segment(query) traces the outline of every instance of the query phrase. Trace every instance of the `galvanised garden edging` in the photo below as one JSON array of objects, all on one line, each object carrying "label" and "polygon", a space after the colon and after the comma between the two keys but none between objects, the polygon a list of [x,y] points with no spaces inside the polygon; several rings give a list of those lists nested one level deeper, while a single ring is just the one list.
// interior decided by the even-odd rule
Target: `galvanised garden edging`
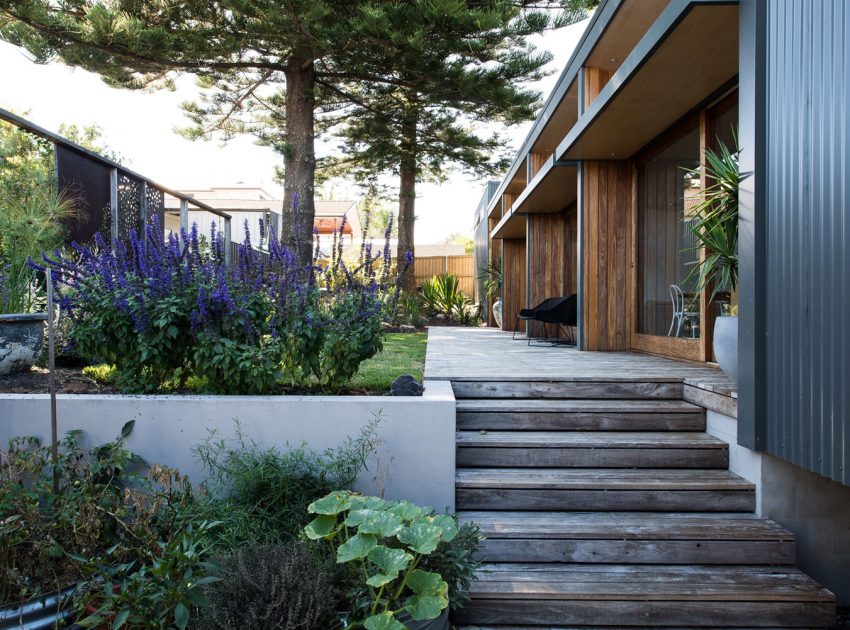
[{"label": "galvanised garden edging", "polygon": [[[355,484],[356,491],[389,499],[404,499],[439,510],[454,510],[455,436],[455,401],[449,381],[426,381],[424,394],[419,397],[365,396],[274,396],[88,395],[58,394],[58,424],[60,438],[66,431],[81,429],[89,446],[112,441],[129,419],[137,421],[125,446],[149,462],[175,467],[195,481],[203,480],[204,468],[191,449],[208,438],[212,430],[222,439],[234,438],[238,426],[245,438],[266,447],[300,446],[303,442],[316,451],[337,447],[349,437],[356,437],[376,414],[382,415],[377,431],[379,445]],[[34,434],[47,444],[50,438],[50,397],[43,394],[0,394],[0,443],[5,447],[11,437]]]}]

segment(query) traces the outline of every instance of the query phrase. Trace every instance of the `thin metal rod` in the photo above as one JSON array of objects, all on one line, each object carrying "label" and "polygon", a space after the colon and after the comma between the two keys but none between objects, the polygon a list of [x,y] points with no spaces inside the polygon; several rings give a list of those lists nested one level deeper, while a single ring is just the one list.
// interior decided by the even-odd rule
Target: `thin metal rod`
[{"label": "thin metal rod", "polygon": [[47,269],[47,305],[48,315],[47,320],[48,324],[49,378],[51,425],[51,447],[53,463],[53,485],[54,493],[58,494],[59,490],[58,443],[57,408],[55,366],[55,330],[54,323],[55,313],[54,309],[52,269]]}]

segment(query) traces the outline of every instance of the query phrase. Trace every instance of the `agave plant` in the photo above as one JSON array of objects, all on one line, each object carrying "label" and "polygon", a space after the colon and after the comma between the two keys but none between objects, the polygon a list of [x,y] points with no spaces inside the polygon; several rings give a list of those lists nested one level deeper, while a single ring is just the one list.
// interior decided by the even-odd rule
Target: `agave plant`
[{"label": "agave plant", "polygon": [[[716,151],[708,148],[705,155],[705,175],[709,185],[705,188],[701,202],[692,211],[693,215],[688,219],[688,228],[697,241],[696,250],[704,248],[705,254],[688,276],[688,280],[696,278],[697,290],[701,291],[710,285],[712,289],[710,301],[714,300],[717,293],[728,286],[734,294],[738,283],[738,193],[740,184],[750,173],[740,173],[739,164],[740,149],[728,147],[721,142]],[[688,176],[698,179],[701,174],[699,169],[688,169]]]},{"label": "agave plant", "polygon": [[500,259],[495,261],[490,260],[485,267],[480,268],[479,278],[482,282],[482,287],[487,298],[492,299],[500,295],[502,288],[502,272]]}]

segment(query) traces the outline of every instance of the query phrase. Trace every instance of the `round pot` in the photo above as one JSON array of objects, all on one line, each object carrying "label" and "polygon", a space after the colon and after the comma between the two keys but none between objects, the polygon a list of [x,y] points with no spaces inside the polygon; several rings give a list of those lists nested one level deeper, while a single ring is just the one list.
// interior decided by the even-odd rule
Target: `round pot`
[{"label": "round pot", "polygon": [[57,627],[64,627],[64,623],[72,620],[73,610],[72,606],[68,605],[75,591],[75,586],[57,593],[45,594],[25,602],[10,605],[0,608],[0,628],[17,628],[22,627],[31,630],[53,630]]},{"label": "round pot", "polygon": [[722,316],[715,319],[713,342],[713,348],[715,357],[720,367],[725,374],[736,383],[738,382],[738,317]]},{"label": "round pot", "polygon": [[398,615],[398,621],[405,625],[410,630],[449,630],[449,611],[448,607],[442,611],[440,616],[432,620],[418,621],[411,620],[410,616],[406,614]]},{"label": "round pot", "polygon": [[498,328],[502,328],[502,323],[503,307],[502,302],[500,298],[495,300],[492,308],[493,316],[496,322]]},{"label": "round pot", "polygon": [[0,376],[29,370],[37,361],[42,351],[47,313],[33,313],[31,314],[0,314]]}]

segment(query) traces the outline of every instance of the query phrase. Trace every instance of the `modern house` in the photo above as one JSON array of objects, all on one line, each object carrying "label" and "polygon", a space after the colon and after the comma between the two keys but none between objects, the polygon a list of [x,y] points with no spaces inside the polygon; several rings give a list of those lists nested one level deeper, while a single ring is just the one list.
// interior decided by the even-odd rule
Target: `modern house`
[{"label": "modern house", "polygon": [[[283,202],[261,188],[238,184],[233,186],[201,189],[181,189],[180,193],[231,215],[234,229],[233,239],[243,241],[246,224],[253,244],[257,248],[265,246],[270,229],[280,235]],[[329,257],[334,236],[342,230],[343,246],[347,247],[360,238],[361,228],[356,202],[343,200],[315,200],[314,231],[317,235],[320,253]],[[167,229],[179,229],[179,200],[168,196],[165,201]],[[204,216],[190,216],[190,224],[196,222],[202,232],[208,232],[212,226],[204,222]]]},{"label": "modern house", "polygon": [[[501,183],[486,189],[475,219],[487,236],[476,238],[477,261],[496,260],[503,266],[503,330],[513,331],[517,312],[552,296],[578,296],[577,347],[584,352],[621,351],[654,355],[695,364],[713,363],[713,324],[729,294],[721,291],[712,303],[709,291],[695,292],[689,272],[704,253],[694,249],[687,223],[708,182],[692,173],[703,164],[706,150],[722,144],[740,147],[740,167],[747,175],[740,193],[738,383],[721,405],[709,407],[709,432],[730,442],[730,468],[758,486],[759,512],[789,529],[797,537],[798,565],[835,593],[840,602],[850,602],[850,335],[846,321],[850,306],[850,128],[847,111],[850,80],[850,6],[842,0],[603,0]],[[677,309],[671,287],[679,288],[687,301],[688,320],[681,328],[674,326]],[[547,353],[545,371],[560,358]]]}]

